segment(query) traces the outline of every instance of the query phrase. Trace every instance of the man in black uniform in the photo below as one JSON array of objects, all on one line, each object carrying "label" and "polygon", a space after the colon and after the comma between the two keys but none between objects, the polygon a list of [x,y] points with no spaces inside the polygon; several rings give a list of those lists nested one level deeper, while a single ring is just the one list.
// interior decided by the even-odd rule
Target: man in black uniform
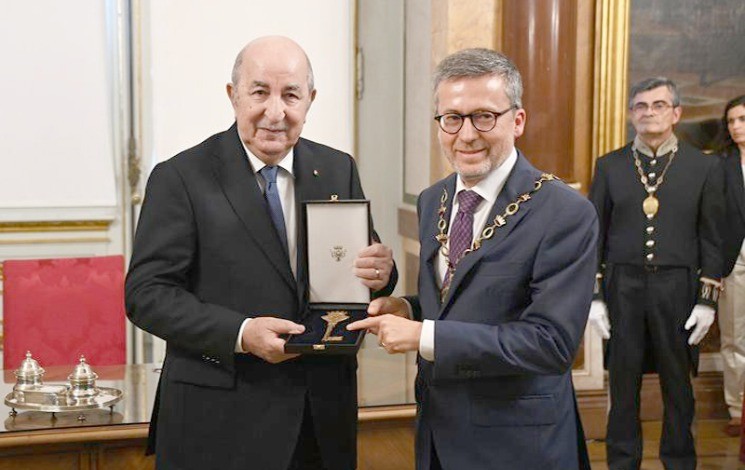
[{"label": "man in black uniform", "polygon": [[664,406],[664,417],[660,448],[660,458],[666,469],[696,469],[696,456],[691,427],[694,415],[694,400],[689,373],[696,371],[698,361],[697,346],[713,322],[722,268],[720,222],[723,215],[722,172],[718,161],[679,141],[672,130],[682,113],[677,88],[672,81],[662,77],[643,80],[631,88],[629,104],[630,117],[637,134],[633,142],[598,159],[589,197],[598,211],[600,224],[598,280],[589,322],[608,342],[606,365],[609,371],[610,401],[607,434],[607,460],[610,469],[639,469],[642,456],[642,440],[639,416],[641,379],[644,372],[657,371],[659,375]]}]

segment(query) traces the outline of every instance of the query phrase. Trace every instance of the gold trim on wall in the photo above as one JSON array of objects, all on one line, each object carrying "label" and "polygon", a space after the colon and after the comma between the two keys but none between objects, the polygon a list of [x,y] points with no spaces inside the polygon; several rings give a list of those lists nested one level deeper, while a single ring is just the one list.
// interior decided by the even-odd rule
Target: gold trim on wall
[{"label": "gold trim on wall", "polygon": [[628,79],[630,4],[631,0],[596,0],[595,83],[593,93],[594,108],[593,113],[593,160],[600,156],[624,145],[626,137],[626,118]]},{"label": "gold trim on wall", "polygon": [[77,237],[75,238],[42,238],[20,239],[0,239],[0,246],[7,245],[26,245],[49,244],[64,244],[87,243],[110,243],[111,239],[108,237]]},{"label": "gold trim on wall", "polygon": [[80,220],[76,221],[34,221],[12,222],[0,222],[0,233],[22,233],[45,232],[67,232],[90,231],[107,231],[112,222],[111,220]]}]

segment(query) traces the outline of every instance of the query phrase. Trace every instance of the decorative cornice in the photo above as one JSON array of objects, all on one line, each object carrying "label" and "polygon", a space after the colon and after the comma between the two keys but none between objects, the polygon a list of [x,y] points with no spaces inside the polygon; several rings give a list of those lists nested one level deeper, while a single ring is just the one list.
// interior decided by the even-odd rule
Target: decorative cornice
[{"label": "decorative cornice", "polygon": [[46,232],[71,232],[94,231],[107,231],[112,222],[111,220],[77,220],[73,221],[28,221],[6,222],[0,222],[0,233],[23,233]]},{"label": "decorative cornice", "polygon": [[0,239],[0,246],[13,245],[28,245],[51,244],[70,244],[93,243],[111,243],[111,238],[104,236],[92,236],[90,237],[77,237],[35,238],[13,239],[4,238]]}]

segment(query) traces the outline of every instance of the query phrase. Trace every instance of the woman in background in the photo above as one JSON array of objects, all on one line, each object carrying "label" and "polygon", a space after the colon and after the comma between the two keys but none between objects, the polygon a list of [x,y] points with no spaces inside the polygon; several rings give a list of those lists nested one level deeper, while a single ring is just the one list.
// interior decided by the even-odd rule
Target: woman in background
[{"label": "woman in background", "polygon": [[725,430],[728,435],[735,436],[741,433],[742,420],[743,392],[745,385],[745,246],[743,242],[745,232],[745,94],[728,102],[725,108],[723,119],[723,136],[721,150],[725,172],[725,186],[726,214],[724,236],[724,289],[719,300],[719,323],[721,334],[721,353],[724,364],[724,394],[731,418]]}]

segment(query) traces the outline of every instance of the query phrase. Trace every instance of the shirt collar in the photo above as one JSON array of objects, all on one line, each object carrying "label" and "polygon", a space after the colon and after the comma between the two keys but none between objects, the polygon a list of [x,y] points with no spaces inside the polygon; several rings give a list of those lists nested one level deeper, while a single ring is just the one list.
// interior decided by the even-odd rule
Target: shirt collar
[{"label": "shirt collar", "polygon": [[[291,148],[287,155],[276,165],[287,171],[288,175],[294,176],[293,172],[294,156],[294,148]],[[250,151],[243,141],[242,144],[250,163],[255,173],[257,173],[267,165]]]},{"label": "shirt collar", "polygon": [[649,157],[662,156],[677,150],[678,146],[678,140],[675,134],[671,134],[671,136],[659,146],[656,154],[648,145],[641,140],[638,134],[637,134],[634,140],[633,147],[639,152]]},{"label": "shirt collar", "polygon": [[457,195],[461,190],[466,189],[472,190],[481,196],[491,206],[496,200],[499,193],[502,189],[507,179],[517,160],[517,150],[513,147],[507,159],[497,168],[493,170],[484,178],[471,188],[467,188],[462,181],[460,177],[456,177],[456,183],[455,194]]}]

